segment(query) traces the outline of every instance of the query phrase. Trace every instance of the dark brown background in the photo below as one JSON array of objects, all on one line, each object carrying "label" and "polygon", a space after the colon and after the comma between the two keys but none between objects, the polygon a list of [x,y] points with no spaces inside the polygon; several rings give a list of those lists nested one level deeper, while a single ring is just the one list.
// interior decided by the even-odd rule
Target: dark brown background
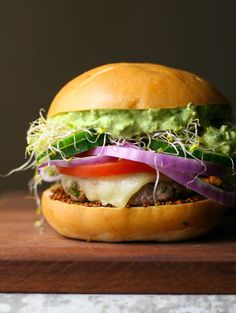
[{"label": "dark brown background", "polygon": [[[146,0],[142,1],[128,0],[80,0],[40,0],[0,0],[0,67],[1,117],[0,127],[1,143],[0,174],[24,162],[25,133],[30,122],[38,117],[39,108],[43,107],[47,109],[54,95],[63,84],[78,74],[92,67],[105,63],[123,61],[155,62],[181,68],[195,72],[207,78],[227,95],[231,99],[232,103],[236,103],[235,63],[236,47],[236,1],[228,0],[200,0],[196,1],[184,0]],[[0,179],[0,191],[17,188],[25,189],[32,172],[20,173],[6,179]]]}]

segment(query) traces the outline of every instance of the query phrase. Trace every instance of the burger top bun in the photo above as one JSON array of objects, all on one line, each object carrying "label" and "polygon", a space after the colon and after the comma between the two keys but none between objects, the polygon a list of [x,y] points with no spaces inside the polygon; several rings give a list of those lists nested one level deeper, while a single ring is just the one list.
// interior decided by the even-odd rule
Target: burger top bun
[{"label": "burger top bun", "polygon": [[48,117],[51,117],[59,113],[95,109],[138,109],[161,108],[169,108],[184,107],[190,103],[197,105],[226,103],[230,103],[223,95],[206,81],[200,77],[186,71],[179,70],[164,66],[155,64],[137,63],[115,63],[98,67],[86,72],[72,80],[61,89],[54,99],[49,109]]}]

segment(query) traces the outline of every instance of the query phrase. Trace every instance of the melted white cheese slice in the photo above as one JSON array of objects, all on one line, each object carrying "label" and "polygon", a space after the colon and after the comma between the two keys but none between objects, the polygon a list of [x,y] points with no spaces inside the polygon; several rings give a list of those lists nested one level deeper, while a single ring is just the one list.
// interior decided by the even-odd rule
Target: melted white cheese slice
[{"label": "melted white cheese slice", "polygon": [[63,187],[69,187],[72,183],[76,181],[79,186],[86,196],[89,201],[101,201],[102,205],[110,204],[116,207],[122,208],[126,206],[131,197],[142,188],[145,184],[155,181],[156,177],[154,174],[148,173],[135,173],[137,174],[118,175],[110,177],[84,178],[61,175]]}]

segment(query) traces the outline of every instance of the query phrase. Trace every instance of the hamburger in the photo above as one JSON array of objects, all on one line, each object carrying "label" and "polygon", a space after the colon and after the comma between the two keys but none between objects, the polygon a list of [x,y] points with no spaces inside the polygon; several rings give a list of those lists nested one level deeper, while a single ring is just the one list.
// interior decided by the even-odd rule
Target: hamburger
[{"label": "hamburger", "polygon": [[58,93],[52,102],[46,117],[40,111],[40,117],[30,125],[27,135],[27,151],[30,155],[31,165],[36,169],[32,188],[36,191],[41,181],[56,182],[43,193],[41,202],[43,214],[51,226],[64,236],[91,241],[119,242],[124,241],[175,241],[187,239],[205,234],[215,226],[227,206],[235,206],[236,202],[234,161],[235,163],[236,130],[232,122],[232,108],[227,98],[202,78],[192,73],[156,64],[134,63],[118,63],[101,66],[86,72],[66,84]]}]

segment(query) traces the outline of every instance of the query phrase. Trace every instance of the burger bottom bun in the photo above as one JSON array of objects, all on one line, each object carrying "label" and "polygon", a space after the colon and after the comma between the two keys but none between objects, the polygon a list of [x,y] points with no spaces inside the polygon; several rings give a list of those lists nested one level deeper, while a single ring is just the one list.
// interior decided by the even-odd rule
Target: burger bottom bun
[{"label": "burger bottom bun", "polygon": [[191,203],[155,206],[122,208],[110,207],[89,207],[78,204],[70,204],[57,200],[52,200],[50,196],[54,187],[45,190],[42,196],[42,206],[44,215],[51,226],[56,229],[59,233],[67,237],[90,241],[118,242],[131,241],[176,241],[183,240],[203,235],[214,227],[224,211],[223,206],[209,199],[198,201]]}]

